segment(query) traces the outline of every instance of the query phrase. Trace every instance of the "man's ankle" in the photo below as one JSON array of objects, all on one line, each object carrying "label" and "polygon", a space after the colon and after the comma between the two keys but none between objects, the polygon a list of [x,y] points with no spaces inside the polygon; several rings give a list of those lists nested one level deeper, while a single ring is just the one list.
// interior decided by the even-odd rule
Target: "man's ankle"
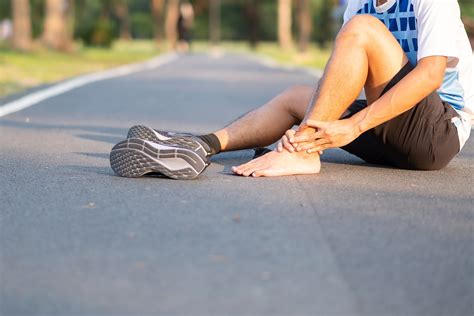
[{"label": "man's ankle", "polygon": [[217,153],[221,152],[221,144],[217,136],[216,135],[211,133],[212,134],[209,134],[197,136],[199,138],[205,143],[208,145],[209,149],[209,154],[212,155],[219,154]]}]

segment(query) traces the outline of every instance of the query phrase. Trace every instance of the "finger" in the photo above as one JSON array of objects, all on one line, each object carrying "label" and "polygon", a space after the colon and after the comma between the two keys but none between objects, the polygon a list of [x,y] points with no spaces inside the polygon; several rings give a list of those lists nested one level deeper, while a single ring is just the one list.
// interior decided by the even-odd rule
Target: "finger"
[{"label": "finger", "polygon": [[323,121],[311,120],[307,120],[306,123],[307,126],[324,129],[328,127],[331,122],[329,121]]},{"label": "finger", "polygon": [[298,145],[297,151],[299,152],[302,151],[306,151],[310,149],[314,149],[318,147],[319,146],[332,142],[330,139],[326,138],[323,138],[312,141],[313,142]]},{"label": "finger", "polygon": [[323,145],[316,146],[313,150],[320,151],[324,151],[324,150],[329,148],[333,148],[337,147],[332,144],[334,143],[327,143]]},{"label": "finger", "polygon": [[317,131],[314,135],[314,139],[325,138],[323,137],[327,136],[327,130],[323,129],[321,129]]},{"label": "finger", "polygon": [[293,137],[296,133],[296,131],[291,129],[289,131],[288,129],[285,133],[285,135],[289,138]]},{"label": "finger", "polygon": [[295,150],[292,144],[291,144],[286,136],[283,136],[282,140],[283,144],[283,147],[288,151],[292,153],[295,151]]},{"label": "finger", "polygon": [[294,137],[292,143],[312,142],[316,139],[315,137],[315,133],[311,133],[313,134],[305,134],[297,136]]},{"label": "finger", "polygon": [[313,143],[316,148],[316,146],[325,145],[323,144],[331,143],[332,141],[331,139],[327,138],[322,138],[315,140]]},{"label": "finger", "polygon": [[296,131],[292,130],[287,130],[285,134],[285,135],[290,143],[292,143],[296,133]]},{"label": "finger", "polygon": [[[331,143],[331,140],[324,138],[323,139],[319,139],[310,143],[303,144],[298,146],[297,151],[307,151],[311,149],[315,149],[319,146],[329,143]],[[320,150],[316,150],[314,151],[318,151]]]},{"label": "finger", "polygon": [[315,148],[315,147],[314,143],[307,143],[303,145],[299,145],[297,149],[298,152],[308,151],[309,150]]},{"label": "finger", "polygon": [[277,147],[277,151],[281,153],[283,150],[283,145],[281,140],[279,143],[278,141]]}]

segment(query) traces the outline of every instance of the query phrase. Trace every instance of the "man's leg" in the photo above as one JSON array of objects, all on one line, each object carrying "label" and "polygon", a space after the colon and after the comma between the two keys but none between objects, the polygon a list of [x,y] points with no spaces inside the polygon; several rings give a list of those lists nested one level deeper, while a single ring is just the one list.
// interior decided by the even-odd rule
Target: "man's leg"
[{"label": "man's leg", "polygon": [[[337,120],[357,97],[360,91],[364,86],[369,105],[377,98],[388,83],[408,61],[407,57],[396,40],[388,30],[379,20],[367,15],[361,15],[353,18],[341,31],[336,39],[335,46],[321,81],[308,105],[313,114],[313,119],[320,120]],[[246,176],[250,175],[259,176],[285,175],[307,173],[314,173],[319,171],[319,158],[317,154],[308,155],[304,152],[290,154],[285,151],[281,153],[273,152],[242,165],[234,168],[234,172]],[[226,128],[217,132],[217,136],[225,145],[224,149],[232,149],[245,148],[247,144],[260,145],[245,137],[253,134],[254,129],[259,129],[259,125],[268,126],[276,117],[269,118],[264,115],[258,115],[249,120],[245,117]],[[235,148],[233,133],[240,136],[238,140],[238,147]],[[246,130],[245,136],[236,132]],[[315,165],[311,169],[311,164]]]},{"label": "man's leg", "polygon": [[213,133],[218,137],[222,151],[228,151],[244,149],[265,146],[272,144],[281,138],[284,133],[293,126],[300,123],[303,118],[313,90],[312,86],[299,85],[286,90],[261,107],[248,113],[225,128]]},{"label": "man's leg", "polygon": [[[299,85],[286,90],[263,106],[245,115],[229,125],[229,126],[214,133],[220,143],[220,150],[224,151],[228,151],[251,148],[270,145],[280,139],[285,132],[293,126],[300,123],[304,116],[314,88],[310,86]],[[299,163],[291,168],[292,174],[311,174],[318,173],[320,168],[319,156],[315,155],[309,155],[299,160]],[[270,176],[284,175],[288,173],[286,163],[281,159],[279,168],[274,164],[274,168],[265,175]],[[239,173],[234,166],[233,171],[245,176],[250,176],[254,172],[243,168]],[[269,158],[269,154],[275,153],[271,152],[252,162],[262,162]],[[280,157],[282,157],[290,153],[288,152],[283,152]],[[205,135],[204,137],[208,138],[211,135]]]}]

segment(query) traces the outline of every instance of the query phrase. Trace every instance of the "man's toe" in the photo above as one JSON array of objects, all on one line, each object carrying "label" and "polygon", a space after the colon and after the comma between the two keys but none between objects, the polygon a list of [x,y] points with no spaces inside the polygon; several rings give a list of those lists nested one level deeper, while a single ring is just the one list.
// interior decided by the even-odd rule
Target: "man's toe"
[{"label": "man's toe", "polygon": [[247,176],[245,177],[249,176],[258,169],[258,165],[253,164],[249,166],[247,166],[249,167],[244,170],[243,169],[242,175]]},{"label": "man's toe", "polygon": [[240,167],[242,166],[233,166],[232,169],[233,172],[237,174],[241,174],[241,169]]},{"label": "man's toe", "polygon": [[262,176],[262,172],[260,171],[256,171],[252,173],[252,177],[261,177]]}]

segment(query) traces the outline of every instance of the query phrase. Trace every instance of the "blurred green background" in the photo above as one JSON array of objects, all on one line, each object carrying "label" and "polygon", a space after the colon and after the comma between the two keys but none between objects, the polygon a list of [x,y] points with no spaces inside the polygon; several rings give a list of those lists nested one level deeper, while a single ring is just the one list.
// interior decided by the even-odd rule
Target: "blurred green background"
[{"label": "blurred green background", "polygon": [[[143,60],[164,52],[178,48],[176,26],[180,10],[180,0],[0,0],[0,96],[16,93],[29,87],[57,81],[81,73],[95,71],[126,63]],[[271,57],[283,63],[323,68],[329,55],[332,41],[341,23],[343,6],[339,0],[189,0],[195,10],[192,32],[192,51],[206,51],[218,43],[220,48],[225,50],[252,53]],[[472,39],[474,35],[474,0],[460,0],[463,20]],[[19,28],[19,32],[12,31]]]}]

